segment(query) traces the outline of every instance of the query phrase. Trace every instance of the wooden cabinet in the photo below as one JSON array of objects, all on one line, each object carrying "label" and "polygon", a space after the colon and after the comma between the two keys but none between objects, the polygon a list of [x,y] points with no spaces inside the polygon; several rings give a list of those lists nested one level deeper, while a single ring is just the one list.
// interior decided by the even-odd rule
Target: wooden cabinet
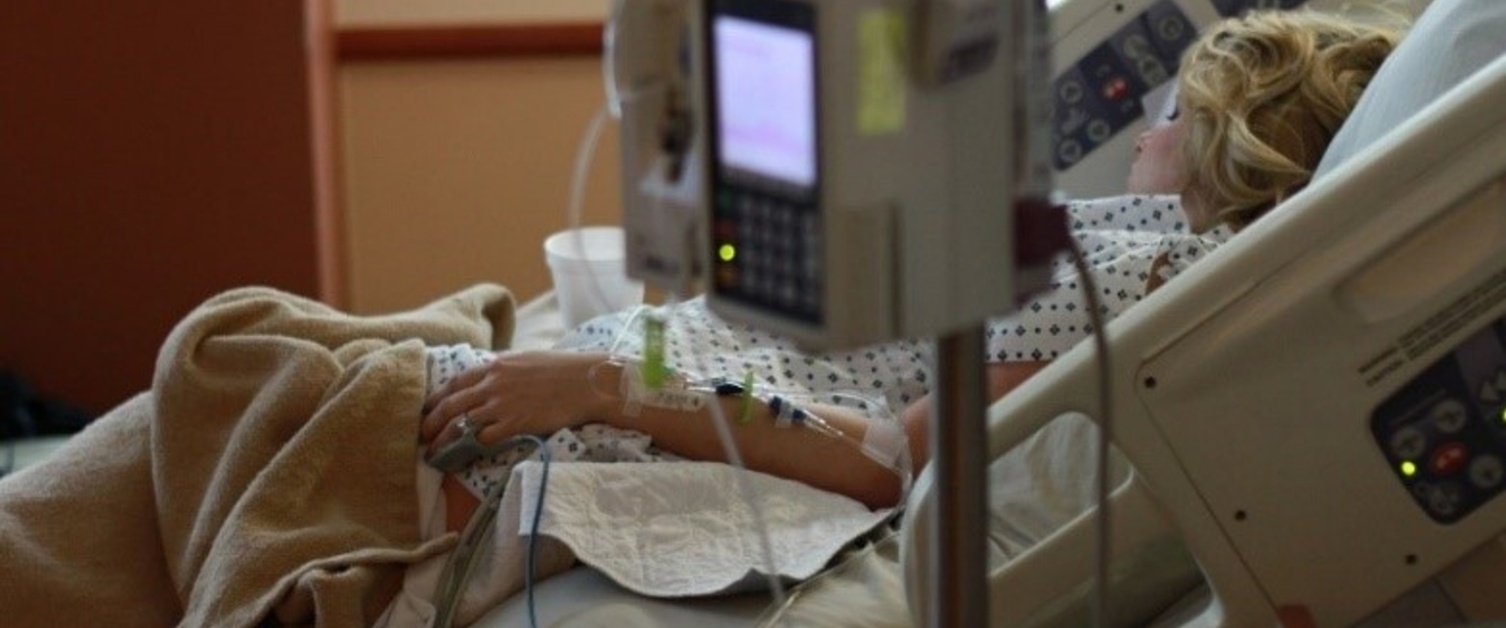
[{"label": "wooden cabinet", "polygon": [[329,124],[330,8],[320,0],[191,3],[150,0],[121,3],[70,3],[51,0],[10,0],[0,23],[0,211],[5,224],[0,262],[0,367],[20,373],[42,392],[101,412],[150,385],[156,351],[174,323],[204,298],[231,287],[258,283],[339,303],[342,298],[338,216],[334,209]]}]

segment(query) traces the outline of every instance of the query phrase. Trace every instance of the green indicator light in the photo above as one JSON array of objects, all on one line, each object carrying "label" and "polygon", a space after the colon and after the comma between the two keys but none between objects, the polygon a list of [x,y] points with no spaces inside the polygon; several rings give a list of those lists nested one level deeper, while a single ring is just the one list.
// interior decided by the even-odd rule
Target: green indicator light
[{"label": "green indicator light", "polygon": [[1401,463],[1401,472],[1406,477],[1413,477],[1417,472],[1417,467],[1415,463],[1408,461]]},{"label": "green indicator light", "polygon": [[1503,409],[1502,413],[1502,417],[1501,417],[1503,422],[1506,422],[1506,409]]},{"label": "green indicator light", "polygon": [[736,248],[730,244],[723,244],[719,250],[719,256],[722,261],[726,262],[730,262],[734,260],[736,256]]}]

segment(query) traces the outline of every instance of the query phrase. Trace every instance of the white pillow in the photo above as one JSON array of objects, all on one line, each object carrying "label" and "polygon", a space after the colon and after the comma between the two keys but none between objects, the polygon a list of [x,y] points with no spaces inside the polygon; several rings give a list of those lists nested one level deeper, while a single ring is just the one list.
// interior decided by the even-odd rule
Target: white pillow
[{"label": "white pillow", "polygon": [[1506,53],[1506,0],[1435,0],[1425,11],[1382,66],[1326,152],[1314,174],[1315,179],[1336,168],[1396,127],[1482,67]]}]

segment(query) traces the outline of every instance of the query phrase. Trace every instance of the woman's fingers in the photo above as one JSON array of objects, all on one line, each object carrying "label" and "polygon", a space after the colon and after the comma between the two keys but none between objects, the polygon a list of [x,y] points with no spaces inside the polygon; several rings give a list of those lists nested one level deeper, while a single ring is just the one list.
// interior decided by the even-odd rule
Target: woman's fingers
[{"label": "woman's fingers", "polygon": [[484,403],[485,392],[480,386],[485,382],[488,368],[484,365],[470,369],[459,374],[434,394],[426,404],[428,410],[421,424],[421,440],[427,442],[439,438],[450,424],[471,409]]},{"label": "woman's fingers", "polygon": [[490,443],[521,433],[547,433],[573,425],[577,418],[586,413],[580,406],[589,400],[591,370],[605,358],[596,354],[567,354],[552,352],[503,354],[490,363],[473,367],[457,375],[427,399],[420,429],[421,442],[429,443],[431,452],[460,435],[452,426],[462,416],[469,416],[477,429],[489,429],[481,440]]},{"label": "woman's fingers", "polygon": [[484,445],[488,445],[508,436],[508,421],[503,417],[501,405],[494,400],[488,399],[482,403],[460,414],[453,420],[443,425],[434,439],[430,441],[427,450],[427,456],[433,456],[450,444],[463,436],[463,432],[456,426],[461,416],[465,417],[479,442]]},{"label": "woman's fingers", "polygon": [[437,390],[431,393],[425,401],[424,407],[426,412],[431,411],[437,404],[457,391],[474,386],[485,378],[492,363],[483,363],[467,369],[458,374],[448,382]]}]

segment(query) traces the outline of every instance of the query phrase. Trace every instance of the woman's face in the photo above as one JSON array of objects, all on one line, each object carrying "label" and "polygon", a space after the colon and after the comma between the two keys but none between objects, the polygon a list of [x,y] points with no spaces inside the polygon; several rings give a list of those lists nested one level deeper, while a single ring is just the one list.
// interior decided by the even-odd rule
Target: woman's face
[{"label": "woman's face", "polygon": [[1136,140],[1135,150],[1136,154],[1127,183],[1127,192],[1134,194],[1181,194],[1189,182],[1188,169],[1183,149],[1188,130],[1185,118],[1173,112],[1169,119],[1160,120],[1148,130],[1140,134]]},{"label": "woman's face", "polygon": [[1136,154],[1127,183],[1127,191],[1132,194],[1177,194],[1181,196],[1181,204],[1192,231],[1201,233],[1215,226],[1216,220],[1205,211],[1202,199],[1190,186],[1190,169],[1183,149],[1189,130],[1187,118],[1175,112],[1140,135],[1136,141]]}]

